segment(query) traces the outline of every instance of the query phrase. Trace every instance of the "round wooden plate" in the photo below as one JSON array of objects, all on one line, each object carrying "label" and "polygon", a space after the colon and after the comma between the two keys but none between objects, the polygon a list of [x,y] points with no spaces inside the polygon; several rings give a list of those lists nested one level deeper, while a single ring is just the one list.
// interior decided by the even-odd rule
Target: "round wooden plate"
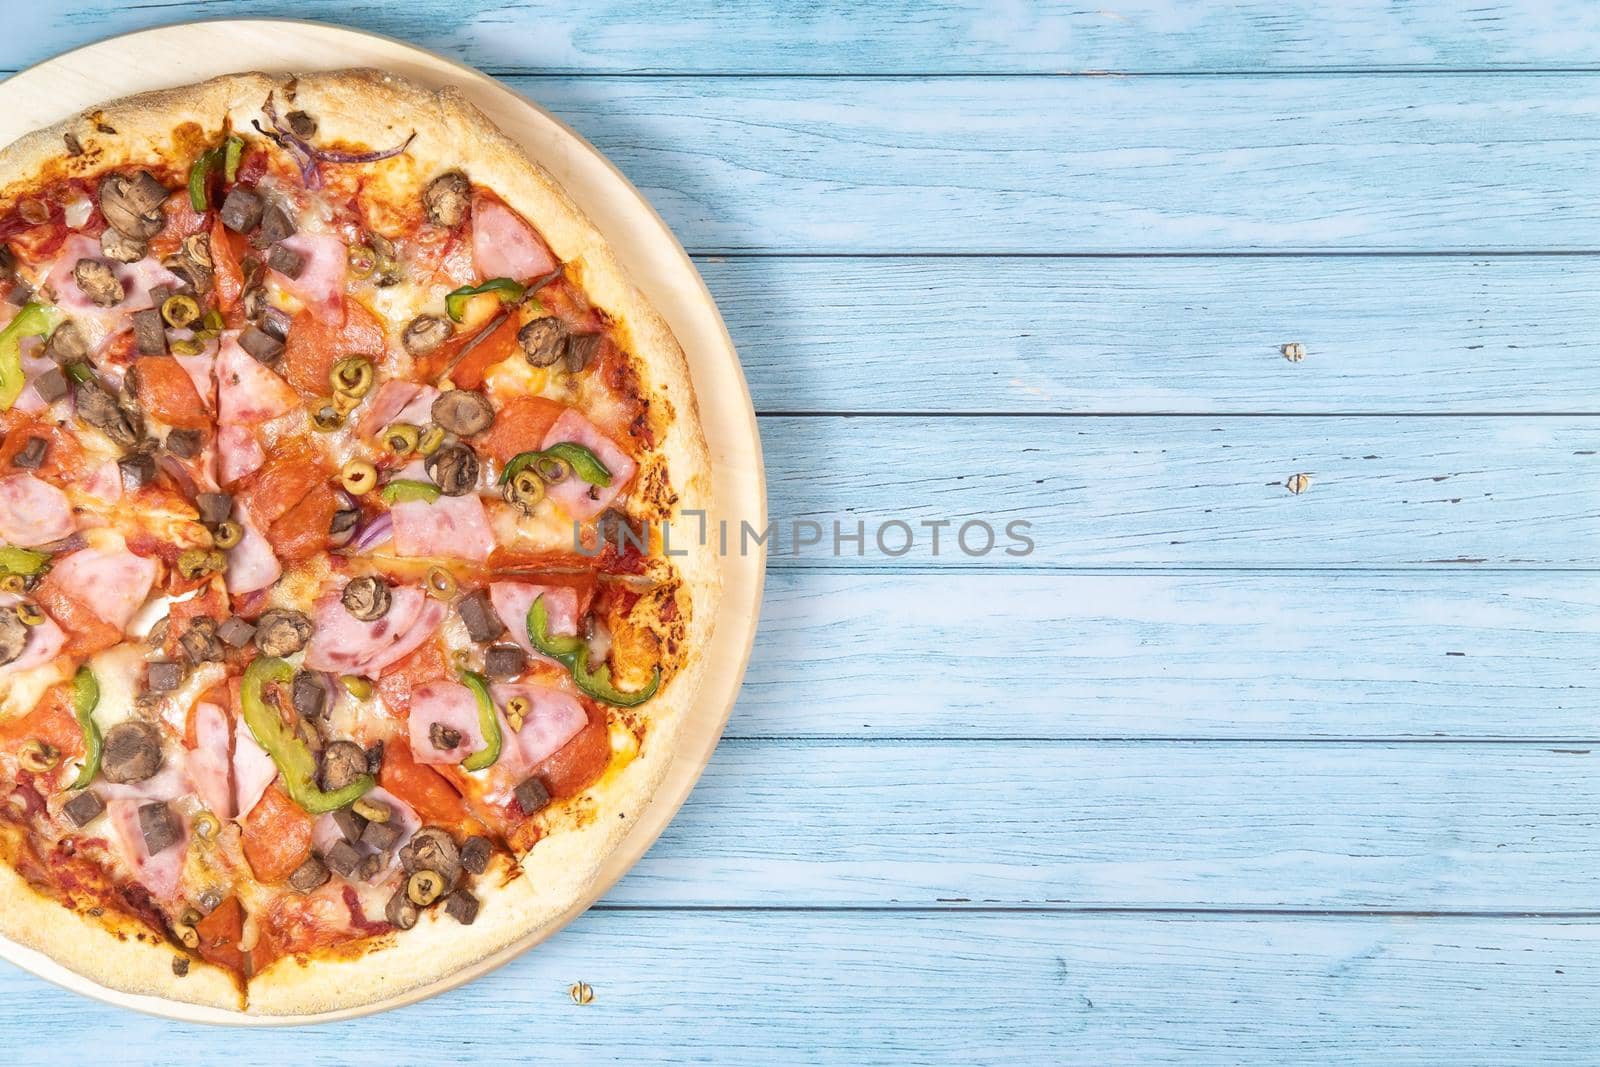
[{"label": "round wooden plate", "polygon": [[[709,292],[681,246],[641,194],[592,146],[551,115],[482,73],[399,41],[333,26],[291,20],[222,20],[184,24],[122,35],[50,59],[0,84],[0,145],[108,100],[244,70],[295,72],[363,66],[385,69],[431,87],[452,83],[549,170],[597,225],[644,293],[667,320],[688,357],[714,467],[715,518],[766,524],[765,484],[755,415],[736,352]],[[721,736],[741,682],[755,632],[766,561],[764,549],[758,554],[722,558],[724,590],[697,711],[685,729],[666,779],[648,809],[602,871],[587,896],[555,924],[431,986],[356,1009],[312,1016],[259,1017],[111,991],[35,952],[0,938],[0,957],[70,990],[128,1008],[184,1021],[252,1025],[292,1025],[366,1015],[426,998],[471,980],[506,962],[555,932],[604,894],[650,847],[685,800]]]}]

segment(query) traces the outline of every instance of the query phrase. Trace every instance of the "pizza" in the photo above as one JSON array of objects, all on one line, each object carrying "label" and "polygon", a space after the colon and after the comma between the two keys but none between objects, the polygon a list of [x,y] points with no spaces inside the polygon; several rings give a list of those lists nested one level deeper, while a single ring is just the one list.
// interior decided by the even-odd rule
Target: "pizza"
[{"label": "pizza", "polygon": [[348,70],[290,77],[248,73],[109,103],[0,150],[0,893],[0,933],[112,989],[267,1015],[341,1010],[409,993],[485,959],[574,912],[662,778],[695,699],[719,592],[716,568],[701,554],[663,547],[663,524],[709,506],[711,472],[683,352],[590,222],[541,168],[450,87],[434,91],[376,71]]}]

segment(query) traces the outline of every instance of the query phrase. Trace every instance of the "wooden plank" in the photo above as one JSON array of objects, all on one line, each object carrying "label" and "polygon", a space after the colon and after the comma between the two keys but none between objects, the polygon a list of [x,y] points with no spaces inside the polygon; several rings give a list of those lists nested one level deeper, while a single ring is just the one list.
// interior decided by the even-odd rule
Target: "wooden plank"
[{"label": "wooden plank", "polygon": [[[591,913],[552,941],[474,984],[400,1012],[317,1029],[229,1031],[174,1024],[95,1004],[5,968],[0,974],[13,1058],[20,1063],[56,1061],[65,1035],[88,1035],[125,1063],[171,1063],[173,1048],[212,1048],[225,1038],[229,1057],[245,1063],[334,1062],[351,1067],[422,1062],[503,1062],[529,1053],[554,1061],[952,1063],[1139,1062],[1583,1062],[1600,1039],[1593,1002],[1600,993],[1600,924],[1556,921],[1174,918],[1029,914],[952,916],[693,912],[685,913]],[[579,1008],[565,992],[578,979],[592,985],[594,1001]]]},{"label": "wooden plank", "polygon": [[1595,747],[1492,744],[1037,742],[887,743],[724,741],[693,795],[654,848],[609,896],[611,902],[653,906],[1069,906],[1074,908],[1377,909],[1444,911],[1592,911],[1600,757]]},{"label": "wooden plank", "polygon": [[1600,82],[1588,78],[1473,74],[1385,78],[1354,76],[1200,78],[732,79],[508,79],[513,87],[548,107],[596,144],[643,190],[690,250],[832,253],[1114,253],[1255,250],[1589,250],[1600,247],[1600,200],[1589,194],[1589,167],[1599,148]]},{"label": "wooden plank", "polygon": [[[1600,564],[1600,454],[1593,420],[1572,417],[1524,418],[1194,417],[839,418],[763,417],[761,424],[774,533],[771,566],[886,567],[1214,566],[1218,567],[1439,565],[1461,562],[1529,566]],[[730,525],[728,550],[740,551],[740,530]],[[936,555],[930,523],[944,522]],[[956,539],[968,522],[967,550]],[[863,531],[864,545],[843,540]],[[985,527],[995,532],[989,552]]]},{"label": "wooden plank", "polygon": [[[1600,290],[1600,259],[1589,257],[1340,257],[1052,258],[703,258],[699,264],[737,343],[758,409],[782,411],[1001,411],[1014,413],[1217,412],[1596,412],[1600,407],[1594,369],[1600,358],[1600,328],[1590,310],[1590,294]],[[1280,349],[1292,341],[1304,346],[1304,359],[1290,363]]]},{"label": "wooden plank", "polygon": [[1586,576],[1509,572],[1024,574],[1005,572],[843,574],[777,569],[769,577],[756,645],[729,737],[946,738],[1600,738],[1594,710],[1600,701],[1592,654],[1600,637],[1600,583]]},{"label": "wooden plank", "polygon": [[[980,0],[902,0],[864,5],[835,0],[803,4],[702,4],[624,0],[568,6],[464,0],[432,0],[407,8],[375,2],[207,0],[205,17],[285,16],[338,22],[406,38],[487,69],[562,72],[773,73],[1048,73],[1074,71],[1304,70],[1317,68],[1594,67],[1600,54],[1592,8],[1574,0],[1529,4],[1486,2],[1471,5],[1285,4],[1261,0],[1172,3],[1133,2],[1102,8],[1042,4],[995,7]],[[36,61],[74,44],[171,19],[170,9],[74,0],[21,7],[5,61],[12,65]]]}]

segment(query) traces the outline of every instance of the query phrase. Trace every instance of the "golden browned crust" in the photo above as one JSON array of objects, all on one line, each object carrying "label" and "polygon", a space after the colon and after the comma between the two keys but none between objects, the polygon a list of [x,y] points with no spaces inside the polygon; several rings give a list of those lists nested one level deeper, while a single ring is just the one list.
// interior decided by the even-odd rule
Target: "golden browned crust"
[{"label": "golden browned crust", "polygon": [[[29,135],[0,152],[0,175],[15,176],[0,188],[0,211],[43,181],[127,165],[181,167],[199,146],[214,143],[225,123],[247,130],[269,91],[294,94],[295,105],[317,116],[320,140],[386,147],[416,130],[407,154],[382,166],[390,179],[420,187],[445,169],[460,168],[532,222],[594,303],[618,324],[637,371],[658,445],[641,463],[643,481],[656,486],[649,504],[669,518],[710,507],[711,470],[687,363],[668,327],[635,287],[596,228],[546,172],[454,89],[432,91],[379,71],[350,70],[286,77],[247,73],[129,98]],[[638,713],[650,724],[638,756],[614,768],[573,805],[584,817],[550,835],[523,858],[521,873],[484,892],[480,916],[469,928],[433,915],[407,933],[376,941],[365,954],[282,959],[251,979],[246,1010],[253,1014],[296,1016],[338,1011],[419,994],[455,976],[471,976],[518,947],[536,940],[590,902],[621,871],[612,856],[648,803],[671,763],[679,732],[694,710],[720,591],[720,569],[712,553],[702,548],[673,560],[679,583],[671,598],[651,598],[637,614],[666,608],[653,627],[677,645],[684,665]],[[20,940],[12,915],[24,914],[48,934],[38,940],[43,951],[101,984],[201,1004],[224,1003],[212,981],[172,980],[169,953],[158,965],[149,946],[127,943],[32,892],[8,869],[0,877],[0,932]],[[66,158],[63,146],[66,133],[76,136],[85,154]]]}]

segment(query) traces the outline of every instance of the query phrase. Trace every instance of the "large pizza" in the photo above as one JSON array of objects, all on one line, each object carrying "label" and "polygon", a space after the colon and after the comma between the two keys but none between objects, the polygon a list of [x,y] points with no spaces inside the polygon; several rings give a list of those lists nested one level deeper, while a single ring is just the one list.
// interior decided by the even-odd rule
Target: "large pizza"
[{"label": "large pizza", "polygon": [[662,777],[694,700],[719,588],[707,556],[663,544],[663,525],[682,517],[686,543],[709,502],[709,464],[682,351],[592,225],[548,175],[461,97],[367,70],[288,76],[245,74],[119,101],[24,137],[0,155],[0,932],[113,989],[265,1014],[299,1014],[354,1007],[429,985],[549,925],[578,905]]}]

